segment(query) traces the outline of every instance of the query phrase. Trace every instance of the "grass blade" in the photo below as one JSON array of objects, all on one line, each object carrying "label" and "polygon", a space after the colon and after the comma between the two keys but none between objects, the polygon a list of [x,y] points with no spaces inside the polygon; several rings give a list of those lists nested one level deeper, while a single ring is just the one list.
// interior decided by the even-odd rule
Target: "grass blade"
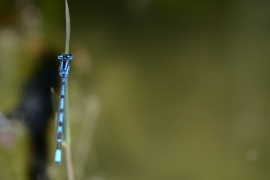
[{"label": "grass blade", "polygon": [[[66,89],[66,93],[65,110],[64,115],[65,119],[64,126],[64,140],[63,145],[65,148],[66,159],[67,165],[68,179],[70,180],[74,180],[74,173],[73,169],[72,156],[70,144],[71,144],[70,129],[68,111],[68,81],[67,79]],[[67,0],[65,0],[65,7],[66,25],[66,39],[65,50],[65,54],[69,54],[70,35],[70,16],[68,4]]]}]

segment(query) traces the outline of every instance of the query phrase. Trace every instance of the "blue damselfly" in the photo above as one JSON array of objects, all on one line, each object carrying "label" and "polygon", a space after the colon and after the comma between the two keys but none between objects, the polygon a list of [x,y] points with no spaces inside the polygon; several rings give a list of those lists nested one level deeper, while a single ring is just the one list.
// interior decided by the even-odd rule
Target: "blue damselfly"
[{"label": "blue damselfly", "polygon": [[57,55],[59,60],[60,60],[59,73],[61,77],[61,86],[59,103],[57,120],[56,125],[56,137],[57,145],[55,155],[55,161],[58,165],[61,161],[62,153],[61,149],[62,143],[65,138],[65,125],[64,127],[65,121],[65,104],[66,102],[65,97],[67,89],[67,83],[69,72],[71,61],[73,58],[74,57],[70,54],[63,54],[65,53]]}]

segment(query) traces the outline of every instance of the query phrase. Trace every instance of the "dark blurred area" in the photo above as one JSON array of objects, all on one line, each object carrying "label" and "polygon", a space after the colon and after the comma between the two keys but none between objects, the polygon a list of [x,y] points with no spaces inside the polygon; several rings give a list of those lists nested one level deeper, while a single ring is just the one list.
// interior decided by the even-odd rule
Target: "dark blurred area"
[{"label": "dark blurred area", "polygon": [[[105,180],[198,180],[205,179],[210,180],[269,179],[270,145],[270,115],[269,111],[270,99],[270,60],[270,1],[260,0],[213,1],[139,0],[127,0],[73,1],[69,1],[71,21],[71,52],[74,56],[69,79],[69,110],[71,125],[73,159],[76,179]],[[28,0],[7,1],[1,0],[0,5],[0,94],[1,98],[0,109],[2,113],[13,111],[25,97],[25,90],[30,89],[29,94],[32,98],[32,88],[24,88],[24,84],[31,81],[38,69],[46,61],[39,56],[45,52],[53,52],[62,53],[65,45],[65,30],[64,1],[42,0],[38,1]],[[27,168],[30,140],[25,126],[12,122],[10,131],[0,130],[0,169],[6,169],[0,175],[0,179],[27,179]],[[53,154],[55,149],[53,119],[46,117],[45,125],[46,129],[44,140],[48,142],[48,153],[45,170],[51,179],[66,179],[65,161],[58,167],[53,162]],[[58,68],[58,61],[56,56],[54,61],[47,67]],[[46,94],[43,101],[49,102]]]},{"label": "dark blurred area", "polygon": [[58,53],[47,52],[43,52],[45,53],[40,55],[40,63],[38,68],[37,66],[32,76],[27,78],[26,83],[23,90],[22,97],[17,108],[10,114],[9,119],[14,120],[20,121],[27,127],[29,134],[29,148],[30,152],[29,159],[26,165],[28,168],[28,175],[29,179],[34,180],[47,180],[48,176],[46,171],[48,162],[48,141],[47,134],[49,121],[53,116],[52,97],[51,88],[55,88],[59,85],[58,74],[58,63],[55,59]]}]

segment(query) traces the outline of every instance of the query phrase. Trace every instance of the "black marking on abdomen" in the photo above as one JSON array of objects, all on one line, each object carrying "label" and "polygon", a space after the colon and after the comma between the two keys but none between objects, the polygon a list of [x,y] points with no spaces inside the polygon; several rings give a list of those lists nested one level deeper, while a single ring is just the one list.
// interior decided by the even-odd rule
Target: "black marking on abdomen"
[{"label": "black marking on abdomen", "polygon": [[62,133],[58,133],[57,139],[62,139]]},{"label": "black marking on abdomen", "polygon": [[57,146],[56,149],[61,149],[61,143],[59,142],[57,142]]}]

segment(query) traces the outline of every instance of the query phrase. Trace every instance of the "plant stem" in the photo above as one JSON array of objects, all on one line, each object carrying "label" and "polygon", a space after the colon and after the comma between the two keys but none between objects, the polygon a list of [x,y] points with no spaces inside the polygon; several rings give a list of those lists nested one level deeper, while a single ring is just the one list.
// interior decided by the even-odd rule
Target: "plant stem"
[{"label": "plant stem", "polygon": [[[68,96],[67,87],[66,92],[66,99],[67,97],[66,106],[66,110],[65,114],[66,120],[66,140],[66,144],[64,144],[66,157],[67,166],[68,180],[74,180],[74,173],[72,159],[72,155],[70,145],[70,129],[68,118]],[[65,50],[65,54],[69,54],[70,33],[70,17],[68,4],[67,0],[65,0],[65,7],[66,25],[66,39]]]},{"label": "plant stem", "polygon": [[65,50],[65,54],[68,54],[69,52],[70,35],[70,17],[68,4],[67,0],[65,0],[65,8],[66,24],[66,39]]},{"label": "plant stem", "polygon": [[74,180],[74,173],[73,168],[71,155],[72,153],[71,154],[71,149],[69,145],[66,145],[65,148],[66,152],[65,150],[66,156],[67,166],[68,176],[68,180]]}]

